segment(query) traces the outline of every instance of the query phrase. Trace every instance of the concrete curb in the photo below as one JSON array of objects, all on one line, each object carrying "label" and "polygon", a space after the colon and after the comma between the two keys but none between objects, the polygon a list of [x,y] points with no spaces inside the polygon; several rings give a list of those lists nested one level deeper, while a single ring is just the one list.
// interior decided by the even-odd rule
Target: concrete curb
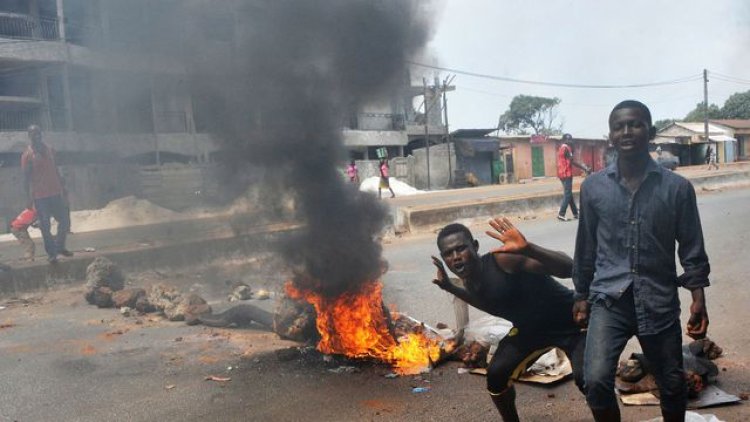
[{"label": "concrete curb", "polygon": [[[527,195],[518,195],[499,198],[490,198],[439,205],[402,207],[394,211],[393,220],[394,227],[397,232],[411,232],[428,231],[461,219],[469,219],[487,217],[506,214],[519,214],[547,212],[553,212],[558,208],[562,197],[562,192]],[[750,181],[750,170],[748,171],[734,172],[711,175],[696,176],[689,179],[698,191],[704,187],[717,187]],[[577,200],[579,189],[574,189],[574,195]]]},{"label": "concrete curb", "polygon": [[196,239],[163,245],[126,248],[79,255],[69,259],[62,260],[55,264],[39,263],[11,269],[10,271],[0,271],[0,297],[10,297],[23,293],[47,289],[57,286],[78,283],[85,279],[87,266],[98,256],[106,256],[127,272],[135,272],[167,266],[184,266],[204,262],[237,252],[248,253],[269,250],[269,244],[281,241],[297,230],[299,226],[276,225],[256,228],[252,231],[239,235],[224,235],[206,239]]}]

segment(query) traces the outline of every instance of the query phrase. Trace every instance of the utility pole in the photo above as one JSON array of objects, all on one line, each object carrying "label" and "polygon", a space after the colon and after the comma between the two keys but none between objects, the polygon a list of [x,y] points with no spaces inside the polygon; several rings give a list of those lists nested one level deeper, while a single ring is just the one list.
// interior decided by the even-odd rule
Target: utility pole
[{"label": "utility pole", "polygon": [[427,85],[426,78],[423,77],[423,83],[424,105],[424,128],[426,151],[427,179],[427,190],[431,190],[430,164],[430,151],[429,138],[428,115],[429,111],[428,102],[428,98],[427,94],[428,90]]},{"label": "utility pole", "polygon": [[709,120],[708,97],[708,73],[707,69],[703,69],[704,93],[704,134],[708,147],[713,147],[709,138]]},{"label": "utility pole", "polygon": [[443,82],[442,92],[443,102],[444,122],[447,151],[448,163],[449,175],[448,186],[451,187],[452,185],[452,174],[451,151],[451,141],[448,121],[447,100],[447,96],[448,86],[455,76],[445,77],[445,79]]}]

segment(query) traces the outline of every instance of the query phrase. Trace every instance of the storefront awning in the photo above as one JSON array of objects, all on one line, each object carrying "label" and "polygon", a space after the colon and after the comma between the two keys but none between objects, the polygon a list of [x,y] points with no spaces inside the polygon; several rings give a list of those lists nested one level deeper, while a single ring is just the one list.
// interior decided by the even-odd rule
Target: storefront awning
[{"label": "storefront awning", "polygon": [[723,135],[709,135],[709,139],[712,141],[717,142],[737,142],[736,139],[729,136]]}]

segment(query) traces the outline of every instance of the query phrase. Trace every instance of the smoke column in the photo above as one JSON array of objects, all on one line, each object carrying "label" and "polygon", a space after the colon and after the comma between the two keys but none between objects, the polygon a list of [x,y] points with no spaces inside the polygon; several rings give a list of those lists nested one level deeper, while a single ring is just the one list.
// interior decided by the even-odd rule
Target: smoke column
[{"label": "smoke column", "polygon": [[193,83],[198,85],[200,94],[211,97],[216,104],[220,136],[230,159],[227,164],[236,172],[247,166],[261,166],[281,176],[285,188],[294,196],[299,216],[306,225],[300,234],[282,247],[282,254],[306,276],[294,280],[298,285],[331,296],[356,288],[359,283],[376,279],[380,273],[381,247],[375,238],[383,229],[388,213],[373,195],[363,194],[342,180],[336,168],[345,160],[341,129],[349,110],[376,98],[388,98],[404,85],[407,75],[405,61],[422,49],[429,35],[425,11],[414,1],[384,0],[275,0],[258,2],[243,1],[239,12],[235,55],[227,62],[217,62],[193,56]]}]

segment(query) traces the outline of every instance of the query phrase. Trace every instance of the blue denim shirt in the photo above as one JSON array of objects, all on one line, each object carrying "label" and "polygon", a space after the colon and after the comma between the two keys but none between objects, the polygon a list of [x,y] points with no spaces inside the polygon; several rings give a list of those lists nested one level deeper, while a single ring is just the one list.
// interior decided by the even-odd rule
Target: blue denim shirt
[{"label": "blue denim shirt", "polygon": [[[580,215],[574,259],[573,278],[577,299],[587,298],[591,301],[603,300],[609,302],[616,300],[629,288],[633,289],[639,335],[656,334],[679,319],[680,309],[677,287],[682,286],[690,290],[708,286],[710,268],[705,248],[694,188],[688,180],[662,167],[651,159],[647,166],[645,179],[635,193],[631,193],[621,182],[617,162],[585,179],[580,190]],[[679,278],[676,273],[675,254],[675,243],[679,243],[678,254],[684,272]]]}]

